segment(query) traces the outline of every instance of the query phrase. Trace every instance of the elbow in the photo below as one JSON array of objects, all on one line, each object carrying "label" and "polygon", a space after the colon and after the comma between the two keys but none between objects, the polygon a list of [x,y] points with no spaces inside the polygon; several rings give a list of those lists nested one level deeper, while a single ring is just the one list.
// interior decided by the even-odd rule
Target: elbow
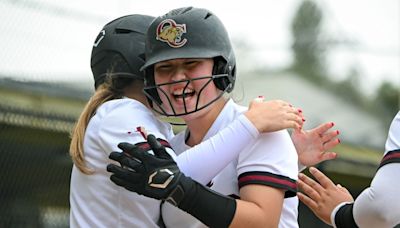
[{"label": "elbow", "polygon": [[392,227],[396,225],[400,222],[400,204],[399,199],[396,199],[396,197],[389,197],[381,195],[375,194],[371,199],[371,201],[366,205],[363,203],[356,208],[353,212],[355,220],[359,226],[369,226],[373,225],[373,227]]},{"label": "elbow", "polygon": [[[395,205],[393,205],[390,203],[388,204],[376,204],[370,209],[372,209],[372,213],[371,218],[373,218],[377,224],[382,224],[382,228],[384,224],[393,224],[393,226],[400,222],[400,206],[399,204]],[[381,205],[383,205],[391,205],[393,206],[387,206],[385,207]]]}]

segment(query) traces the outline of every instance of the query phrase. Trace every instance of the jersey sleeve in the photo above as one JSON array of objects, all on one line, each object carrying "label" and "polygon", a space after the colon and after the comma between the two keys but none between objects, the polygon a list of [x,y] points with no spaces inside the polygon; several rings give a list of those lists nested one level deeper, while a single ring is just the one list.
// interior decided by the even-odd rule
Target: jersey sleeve
[{"label": "jersey sleeve", "polygon": [[[166,135],[166,130],[161,129],[164,128],[154,115],[143,107],[130,103],[113,108],[115,109],[108,113],[102,118],[98,131],[98,141],[104,152],[106,152],[107,156],[113,151],[121,151],[117,146],[120,142],[127,142],[133,144],[142,143],[146,143],[146,139],[143,135],[144,130],[148,134],[152,134],[160,139],[165,140],[170,137]],[[175,158],[175,154],[167,147],[167,151]]]},{"label": "jersey sleeve", "polygon": [[193,179],[204,185],[208,183],[223,169],[239,155],[239,154],[246,146],[255,142],[259,134],[258,130],[253,125],[243,114],[237,118],[229,125],[212,137],[190,149],[178,155],[177,160],[178,165],[182,172]]},{"label": "jersey sleeve", "polygon": [[298,170],[298,160],[295,148],[287,131],[285,130],[275,132],[262,134],[257,140],[255,144],[248,147],[249,149],[244,151],[240,154],[237,167],[238,175],[238,182],[239,188],[251,184],[260,184],[285,190],[285,197],[291,197],[296,195],[297,187],[296,182]]},{"label": "jersey sleeve", "polygon": [[[347,211],[347,213],[340,213],[340,209],[347,206],[345,205],[340,205],[333,211],[331,216],[332,224],[336,227],[350,227],[345,222],[353,221],[360,227],[393,227],[400,223],[400,181],[398,181],[398,175],[400,172],[400,145],[399,141],[400,129],[400,111],[393,120],[389,130],[388,137],[385,147],[385,156],[383,157],[379,168],[371,183],[371,186],[363,191],[357,198],[352,206],[352,211]],[[337,221],[344,221],[343,224],[337,224]]]}]

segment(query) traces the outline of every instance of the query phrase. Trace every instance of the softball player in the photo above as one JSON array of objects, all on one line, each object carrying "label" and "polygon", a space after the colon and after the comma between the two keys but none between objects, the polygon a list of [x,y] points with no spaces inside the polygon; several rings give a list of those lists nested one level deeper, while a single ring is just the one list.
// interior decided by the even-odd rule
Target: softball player
[{"label": "softball player", "polygon": [[[144,34],[153,18],[149,16],[139,15],[129,15],[117,19],[105,25],[94,42],[91,61],[91,65],[95,83],[96,91],[86,106],[79,119],[74,130],[70,147],[70,151],[74,164],[71,177],[70,202],[71,206],[70,221],[70,227],[158,227],[158,222],[160,215],[160,201],[130,193],[109,182],[110,175],[105,168],[110,161],[108,157],[110,151],[117,149],[118,142],[123,141],[135,144],[144,141],[143,135],[147,132],[156,136],[168,147],[166,141],[174,137],[170,125],[159,121],[153,113],[147,107],[147,100],[142,92],[143,86],[143,74],[139,69],[144,63],[141,57],[144,53]],[[171,149],[167,149],[176,160],[184,173],[205,184],[233,159],[247,144],[255,142],[260,132],[271,131],[288,127],[300,127],[302,122],[297,110],[284,102],[253,102],[249,111],[232,121],[229,126],[221,131],[208,141],[176,157]],[[212,162],[214,158],[217,162]]]},{"label": "softball player", "polygon": [[[296,182],[298,170],[298,159],[295,147],[287,131],[284,130],[261,135],[254,143],[249,143],[235,159],[220,172],[210,183],[211,190],[198,185],[179,171],[164,153],[157,152],[155,158],[124,144],[121,148],[139,158],[139,163],[121,153],[112,154],[111,158],[120,162],[123,166],[109,165],[108,170],[113,173],[111,178],[116,184],[143,195],[159,199],[165,199],[172,204],[163,204],[162,214],[166,227],[201,227],[205,225],[219,227],[230,226],[298,227],[297,218],[298,201],[296,197]],[[170,142],[176,153],[178,154],[212,137],[242,114],[247,109],[236,104],[230,99],[224,98],[223,93],[233,91],[236,75],[236,62],[227,32],[218,18],[211,12],[205,9],[188,7],[173,10],[165,15],[155,19],[147,32],[146,47],[146,61],[143,67],[145,71],[145,93],[151,100],[152,107],[156,112],[168,116],[181,116],[187,124],[187,130],[179,134]],[[152,184],[156,177],[164,182],[156,187]],[[185,211],[190,215],[178,210],[174,205]]]},{"label": "softball player", "polygon": [[300,176],[299,185],[306,195],[299,193],[299,198],[323,221],[338,228],[345,227],[369,227],[373,228],[378,227],[383,228],[388,227],[393,227],[400,223],[400,183],[397,176],[400,172],[400,113],[399,111],[391,123],[385,147],[385,152],[378,170],[371,183],[371,186],[363,191],[354,202],[352,197],[347,190],[342,187],[336,185],[327,177],[322,173],[316,169],[309,170],[319,183],[317,183],[304,175]]}]

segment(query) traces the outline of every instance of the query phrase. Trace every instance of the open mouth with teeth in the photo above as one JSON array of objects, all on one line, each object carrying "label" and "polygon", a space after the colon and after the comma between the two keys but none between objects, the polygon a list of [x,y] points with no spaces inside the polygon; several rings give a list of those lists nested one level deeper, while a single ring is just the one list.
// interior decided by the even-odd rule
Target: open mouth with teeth
[{"label": "open mouth with teeth", "polygon": [[172,93],[172,94],[175,99],[175,100],[186,99],[193,97],[195,95],[195,91],[191,89],[187,89],[183,92],[184,91],[179,91],[177,90]]}]

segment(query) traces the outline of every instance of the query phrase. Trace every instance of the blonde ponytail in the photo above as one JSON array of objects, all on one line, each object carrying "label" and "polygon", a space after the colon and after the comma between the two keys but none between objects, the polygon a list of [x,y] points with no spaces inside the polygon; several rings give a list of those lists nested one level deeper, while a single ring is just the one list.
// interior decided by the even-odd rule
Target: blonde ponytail
[{"label": "blonde ponytail", "polygon": [[90,99],[84,108],[84,109],[76,123],[71,135],[71,142],[69,152],[72,159],[75,165],[82,173],[87,174],[93,174],[94,171],[89,168],[86,163],[84,158],[83,143],[86,130],[88,124],[90,120],[95,114],[98,107],[104,103],[110,100],[121,98],[121,94],[117,93],[107,83],[103,83],[105,84],[100,85],[93,96]]}]

